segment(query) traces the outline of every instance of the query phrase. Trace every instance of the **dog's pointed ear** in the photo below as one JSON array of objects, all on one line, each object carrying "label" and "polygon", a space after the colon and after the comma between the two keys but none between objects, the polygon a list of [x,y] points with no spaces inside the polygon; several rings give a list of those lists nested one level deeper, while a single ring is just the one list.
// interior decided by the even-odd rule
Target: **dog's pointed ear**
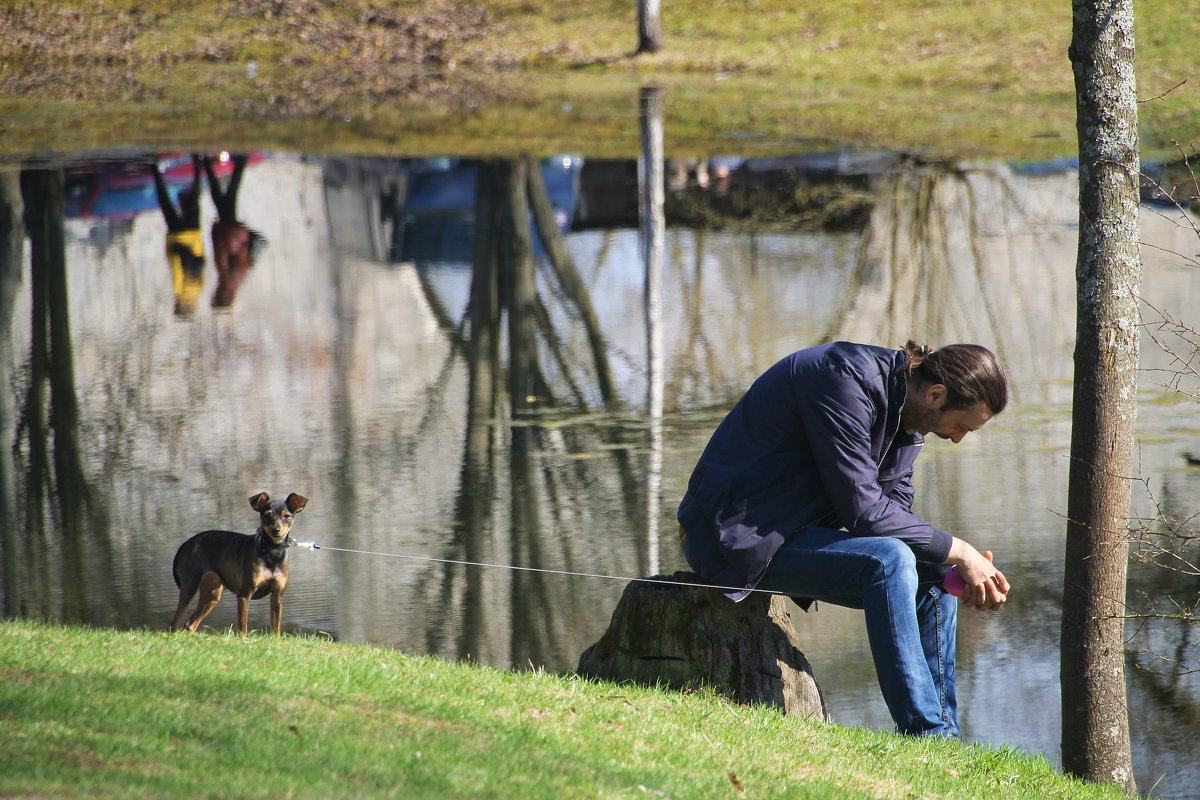
[{"label": "dog's pointed ear", "polygon": [[260,492],[250,497],[249,502],[252,508],[256,511],[260,513],[264,511],[269,507],[270,503],[269,495],[265,492]]},{"label": "dog's pointed ear", "polygon": [[300,513],[307,505],[308,499],[298,494],[292,493],[286,499],[286,504],[288,508],[293,514]]}]

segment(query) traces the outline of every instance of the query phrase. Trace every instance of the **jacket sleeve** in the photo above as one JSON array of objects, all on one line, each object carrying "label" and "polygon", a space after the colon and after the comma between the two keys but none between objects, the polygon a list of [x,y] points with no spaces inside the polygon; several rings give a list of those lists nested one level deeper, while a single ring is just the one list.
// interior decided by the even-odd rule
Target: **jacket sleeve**
[{"label": "jacket sleeve", "polygon": [[905,510],[911,511],[913,505],[915,494],[915,490],[910,477],[906,477],[896,485],[888,492],[888,496],[898,503]]},{"label": "jacket sleeve", "polygon": [[809,374],[794,385],[799,412],[826,493],[837,517],[846,530],[857,536],[891,536],[902,540],[911,547],[920,562],[941,563],[948,557],[952,536],[924,521],[910,511],[911,485],[907,480],[893,491],[906,490],[897,497],[886,495],[880,485],[878,466],[872,454],[872,431],[874,426],[883,426],[883,398],[873,399],[867,389],[867,380],[844,362]]}]

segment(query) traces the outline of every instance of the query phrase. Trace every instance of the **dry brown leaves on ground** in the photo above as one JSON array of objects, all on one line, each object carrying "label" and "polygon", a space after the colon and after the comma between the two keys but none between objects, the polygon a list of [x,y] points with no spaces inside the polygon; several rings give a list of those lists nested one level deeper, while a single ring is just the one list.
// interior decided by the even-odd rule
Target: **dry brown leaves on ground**
[{"label": "dry brown leaves on ground", "polygon": [[152,101],[172,98],[186,91],[170,73],[183,65],[226,64],[252,67],[248,72],[216,72],[198,80],[196,88],[212,90],[229,81],[228,100],[241,112],[285,116],[326,113],[344,107],[349,99],[358,104],[431,100],[443,106],[475,105],[490,93],[478,79],[462,75],[447,77],[457,69],[449,45],[480,37],[496,24],[483,7],[467,2],[432,3],[406,14],[387,4],[339,0],[229,0],[198,20],[160,11],[108,9],[101,3],[85,8],[61,8],[26,2],[0,9],[0,29],[6,32],[0,47],[0,95],[53,100]]}]

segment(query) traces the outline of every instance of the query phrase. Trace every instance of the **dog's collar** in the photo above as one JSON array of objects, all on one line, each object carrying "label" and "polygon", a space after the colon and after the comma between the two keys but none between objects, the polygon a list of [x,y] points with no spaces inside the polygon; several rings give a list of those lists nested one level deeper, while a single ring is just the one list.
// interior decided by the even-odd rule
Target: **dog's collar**
[{"label": "dog's collar", "polygon": [[276,550],[289,548],[295,545],[295,541],[288,535],[281,541],[277,542],[270,537],[267,533],[260,528],[257,533],[261,545],[266,548]]}]

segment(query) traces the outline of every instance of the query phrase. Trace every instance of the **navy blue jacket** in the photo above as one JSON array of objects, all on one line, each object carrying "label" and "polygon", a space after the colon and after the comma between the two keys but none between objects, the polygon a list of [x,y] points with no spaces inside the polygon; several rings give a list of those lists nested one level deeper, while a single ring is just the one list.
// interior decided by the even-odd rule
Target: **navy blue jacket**
[{"label": "navy blue jacket", "polygon": [[908,381],[902,370],[907,358],[905,351],[844,342],[803,349],[784,358],[759,377],[717,428],[695,467],[677,516],[688,538],[691,565],[704,580],[725,587],[744,587],[726,594],[740,601],[758,581],[776,551],[789,538],[809,526],[842,528],[858,536],[892,536],[905,541],[924,564],[941,565],[948,556],[953,537],[912,514],[912,467],[925,438],[898,429]]}]

